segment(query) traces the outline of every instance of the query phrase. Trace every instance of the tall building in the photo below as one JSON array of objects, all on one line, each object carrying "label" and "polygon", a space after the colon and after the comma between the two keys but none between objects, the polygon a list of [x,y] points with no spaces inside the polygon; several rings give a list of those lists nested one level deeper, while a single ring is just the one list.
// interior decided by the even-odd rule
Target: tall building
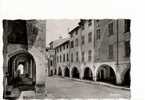
[{"label": "tall building", "polygon": [[[69,77],[71,78],[75,78],[88,80],[99,81],[107,82],[115,84],[123,85],[127,85],[130,86],[130,20],[126,19],[120,19],[116,20],[106,19],[99,20],[89,19],[90,20],[81,19],[77,26],[69,32],[70,38],[71,39],[67,40],[67,46],[69,43],[69,47],[66,52],[65,50],[60,51],[63,47],[64,43],[60,41],[59,47],[54,49],[57,53],[55,55],[58,62],[56,62],[57,66],[57,71],[59,75],[65,76],[65,73],[69,73]],[[62,62],[62,59],[66,56],[62,56],[67,52],[69,55],[69,61],[67,62]],[[64,67],[68,68],[67,70],[63,70],[65,69]]]}]

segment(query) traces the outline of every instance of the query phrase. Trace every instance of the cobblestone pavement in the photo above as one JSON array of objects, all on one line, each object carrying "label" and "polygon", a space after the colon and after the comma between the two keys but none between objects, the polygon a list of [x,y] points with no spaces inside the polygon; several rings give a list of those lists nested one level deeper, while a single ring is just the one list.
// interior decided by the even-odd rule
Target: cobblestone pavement
[{"label": "cobblestone pavement", "polygon": [[56,77],[48,77],[46,81],[47,81],[46,84],[46,93],[48,98],[124,98],[129,99],[130,97],[130,90],[116,89],[118,88],[108,87],[103,85],[91,84],[87,83],[74,80],[58,77],[54,76]]}]

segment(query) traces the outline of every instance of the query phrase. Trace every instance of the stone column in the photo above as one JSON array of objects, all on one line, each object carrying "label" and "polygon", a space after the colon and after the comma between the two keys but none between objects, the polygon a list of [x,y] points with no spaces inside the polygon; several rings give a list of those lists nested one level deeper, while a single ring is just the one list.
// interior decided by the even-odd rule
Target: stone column
[{"label": "stone column", "polygon": [[123,82],[123,76],[122,78],[121,74],[117,74],[116,77],[116,84],[121,85]]},{"label": "stone column", "polygon": [[83,80],[84,74],[83,76],[83,71],[80,71],[80,79]]},{"label": "stone column", "polygon": [[95,74],[93,77],[94,82],[95,81],[97,81],[97,78]]},{"label": "stone column", "polygon": [[32,73],[33,75],[32,70],[32,66],[33,68],[32,61],[31,59],[30,62],[30,67],[29,65],[30,69],[30,78],[32,78]]},{"label": "stone column", "polygon": [[70,79],[72,79],[72,70],[70,66],[69,71]]}]

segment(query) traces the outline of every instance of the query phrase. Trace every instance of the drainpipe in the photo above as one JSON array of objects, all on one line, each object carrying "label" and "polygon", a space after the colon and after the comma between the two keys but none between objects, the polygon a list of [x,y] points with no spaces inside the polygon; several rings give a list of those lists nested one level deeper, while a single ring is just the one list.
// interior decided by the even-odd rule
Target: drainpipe
[{"label": "drainpipe", "polygon": [[118,54],[119,52],[119,39],[118,28],[119,30],[118,23],[118,18],[117,20],[117,60],[116,65],[117,63],[117,67],[118,69],[119,60],[118,62],[119,57],[118,59],[119,56]]}]

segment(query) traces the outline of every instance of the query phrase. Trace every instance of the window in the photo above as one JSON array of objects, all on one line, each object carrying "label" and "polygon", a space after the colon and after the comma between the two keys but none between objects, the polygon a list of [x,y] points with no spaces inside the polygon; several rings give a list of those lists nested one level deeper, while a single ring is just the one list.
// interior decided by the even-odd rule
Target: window
[{"label": "window", "polygon": [[85,59],[84,58],[85,54],[86,53],[82,52],[82,61],[83,63]]},{"label": "window", "polygon": [[51,67],[53,65],[53,61],[51,59],[50,63]]},{"label": "window", "polygon": [[75,41],[75,45],[77,48],[78,44],[78,39],[76,39]]},{"label": "window", "polygon": [[85,37],[83,36],[81,37],[82,43],[82,45],[85,44]]},{"label": "window", "polygon": [[72,32],[70,35],[71,39],[73,36]]},{"label": "window", "polygon": [[126,41],[125,44],[125,57],[130,57],[130,41]]},{"label": "window", "polygon": [[65,62],[65,54],[63,54],[63,62]]},{"label": "window", "polygon": [[111,23],[108,25],[109,35],[110,36],[114,34],[113,31],[113,23]]},{"label": "window", "polygon": [[100,39],[100,30],[99,28],[96,32],[97,36],[96,37],[97,40]]},{"label": "window", "polygon": [[81,27],[82,30],[84,30],[84,24],[82,24]]},{"label": "window", "polygon": [[88,20],[88,26],[91,26],[92,24],[92,20]]},{"label": "window", "polygon": [[99,22],[99,20],[96,20],[96,22]]},{"label": "window", "polygon": [[69,61],[69,55],[67,53],[67,61]]},{"label": "window", "polygon": [[62,49],[61,50],[61,45],[60,48],[60,53]]},{"label": "window", "polygon": [[112,59],[113,57],[113,45],[109,45],[109,58]]},{"label": "window", "polygon": [[73,52],[71,55],[71,62],[73,62]]},{"label": "window", "polygon": [[65,45],[64,43],[63,48],[65,51]]},{"label": "window", "polygon": [[68,43],[67,46],[66,44],[67,48],[69,47]]},{"label": "window", "polygon": [[76,36],[78,34],[78,30],[76,30]]},{"label": "window", "polygon": [[58,50],[57,47],[55,51],[57,54]]},{"label": "window", "polygon": [[78,62],[79,61],[78,56],[78,52],[76,52],[76,62]]},{"label": "window", "polygon": [[92,51],[90,49],[88,52],[88,61],[91,61],[92,59]]},{"label": "window", "polygon": [[71,48],[75,47],[74,46],[74,42],[72,40],[71,42]]},{"label": "window", "polygon": [[57,62],[59,62],[59,57],[57,55]]},{"label": "window", "polygon": [[131,20],[127,19],[125,21],[125,32],[130,32],[130,21]]},{"label": "window", "polygon": [[61,61],[61,54],[60,56],[60,63]]},{"label": "window", "polygon": [[88,41],[89,43],[92,42],[92,33],[91,31],[88,35]]}]

